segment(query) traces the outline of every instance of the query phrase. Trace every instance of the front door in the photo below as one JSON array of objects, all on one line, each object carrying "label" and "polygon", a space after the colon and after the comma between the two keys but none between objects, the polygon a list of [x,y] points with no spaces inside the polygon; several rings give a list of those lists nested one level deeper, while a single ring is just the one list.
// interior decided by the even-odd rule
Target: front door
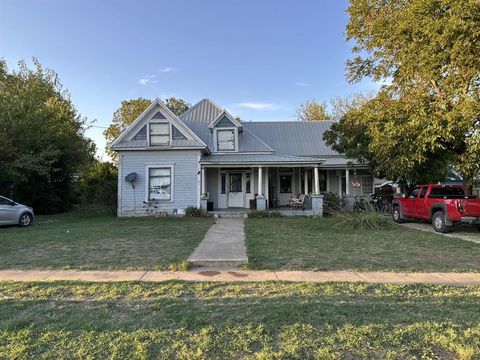
[{"label": "front door", "polygon": [[244,207],[244,200],[243,177],[244,173],[229,173],[229,184],[228,203],[228,207]]}]

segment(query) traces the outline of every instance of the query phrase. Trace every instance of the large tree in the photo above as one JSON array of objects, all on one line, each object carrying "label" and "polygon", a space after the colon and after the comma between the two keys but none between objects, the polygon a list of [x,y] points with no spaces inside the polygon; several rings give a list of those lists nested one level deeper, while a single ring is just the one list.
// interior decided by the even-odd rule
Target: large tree
[{"label": "large tree", "polygon": [[400,181],[435,181],[444,179],[451,164],[461,173],[466,182],[471,183],[480,173],[480,57],[478,51],[480,40],[480,2],[476,0],[350,0],[348,11],[350,18],[347,28],[347,38],[355,42],[354,52],[359,55],[346,63],[349,81],[358,81],[365,77],[385,83],[375,97],[359,106],[349,110],[325,137],[328,143],[348,156],[370,164],[379,175]]},{"label": "large tree", "polygon": [[298,109],[297,112],[298,119],[302,121],[307,121],[330,120],[330,115],[328,111],[326,102],[321,102],[314,99],[310,99],[301,104]]},{"label": "large tree", "polygon": [[[117,159],[117,154],[109,148],[111,145],[120,134],[150,105],[151,101],[144,98],[135,98],[137,99],[126,100],[122,101],[120,107],[114,112],[112,122],[107,129],[103,133],[106,139],[106,152],[115,163]],[[179,115],[183,113],[189,109],[190,105],[182,99],[171,97],[164,101],[166,105],[174,114]]]},{"label": "large tree", "polygon": [[82,166],[93,159],[95,148],[91,140],[85,136],[86,120],[80,116],[70,100],[68,92],[63,89],[56,72],[45,68],[34,58],[34,69],[30,69],[24,61],[19,62],[19,71],[9,71],[4,60],[0,61],[0,193],[21,202],[32,205],[39,214],[67,210],[72,204],[72,186],[76,175]]}]

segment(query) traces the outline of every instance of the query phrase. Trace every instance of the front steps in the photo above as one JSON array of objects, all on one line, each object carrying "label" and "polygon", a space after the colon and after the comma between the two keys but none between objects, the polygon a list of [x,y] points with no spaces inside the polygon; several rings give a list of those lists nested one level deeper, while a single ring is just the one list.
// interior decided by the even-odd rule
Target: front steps
[{"label": "front steps", "polygon": [[247,212],[243,211],[225,211],[220,210],[216,211],[212,211],[208,213],[211,214],[216,218],[235,219],[243,219],[247,217]]}]

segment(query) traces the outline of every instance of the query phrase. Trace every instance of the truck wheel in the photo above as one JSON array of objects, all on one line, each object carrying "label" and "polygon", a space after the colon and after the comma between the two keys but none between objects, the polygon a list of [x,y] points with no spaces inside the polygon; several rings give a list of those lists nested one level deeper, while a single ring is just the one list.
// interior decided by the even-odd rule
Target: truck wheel
[{"label": "truck wheel", "polygon": [[445,221],[445,217],[443,211],[439,211],[435,212],[432,218],[432,223],[433,229],[437,232],[444,233],[448,233],[451,229],[450,227],[446,226]]},{"label": "truck wheel", "polygon": [[401,214],[399,206],[395,206],[393,209],[392,216],[394,222],[397,223],[403,223],[404,221],[404,220],[401,216]]}]

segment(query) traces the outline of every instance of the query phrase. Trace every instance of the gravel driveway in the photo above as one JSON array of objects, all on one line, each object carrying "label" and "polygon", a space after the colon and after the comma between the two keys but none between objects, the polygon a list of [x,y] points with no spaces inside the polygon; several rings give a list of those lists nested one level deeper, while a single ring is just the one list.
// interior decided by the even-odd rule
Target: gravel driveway
[{"label": "gravel driveway", "polygon": [[[480,243],[480,232],[475,227],[460,225],[462,226],[455,227],[455,230],[449,233],[444,234],[438,233],[436,234],[444,235],[450,237],[473,242]],[[408,222],[399,225],[418,230],[431,232],[436,233],[433,229],[431,223],[419,222]]]}]

